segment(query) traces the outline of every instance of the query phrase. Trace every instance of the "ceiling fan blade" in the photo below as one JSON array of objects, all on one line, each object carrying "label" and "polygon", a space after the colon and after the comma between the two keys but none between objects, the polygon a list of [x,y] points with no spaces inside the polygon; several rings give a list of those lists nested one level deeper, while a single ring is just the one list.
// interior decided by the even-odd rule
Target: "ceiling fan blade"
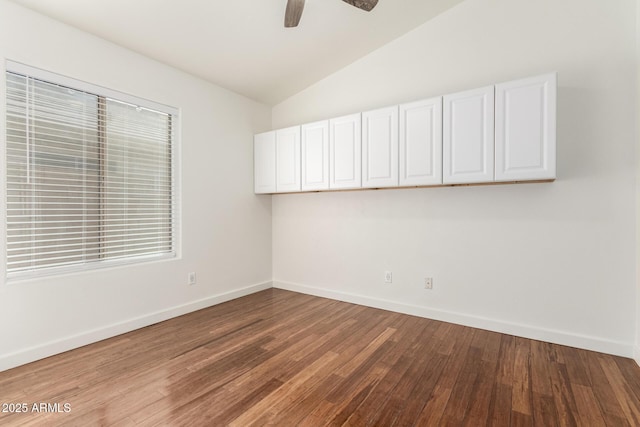
[{"label": "ceiling fan blade", "polygon": [[356,7],[366,11],[368,12],[372,10],[377,4],[379,0],[342,0],[349,4]]},{"label": "ceiling fan blade", "polygon": [[285,17],[285,24],[284,24],[286,28],[294,27],[298,26],[304,7],[305,0],[288,0],[286,8]]}]

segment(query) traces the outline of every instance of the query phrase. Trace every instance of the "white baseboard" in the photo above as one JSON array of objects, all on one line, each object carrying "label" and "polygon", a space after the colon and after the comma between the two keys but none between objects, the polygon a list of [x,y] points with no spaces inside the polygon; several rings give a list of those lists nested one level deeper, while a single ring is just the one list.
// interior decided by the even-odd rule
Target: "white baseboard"
[{"label": "white baseboard", "polygon": [[[575,334],[569,332],[538,328],[533,326],[513,323],[494,319],[435,309],[396,302],[354,294],[323,289],[299,284],[278,281],[274,281],[272,287],[317,296],[412,315],[507,334],[547,342],[626,357],[634,357],[634,346],[630,343],[608,340],[590,336]],[[635,348],[636,361],[640,360],[640,349]]]},{"label": "white baseboard", "polygon": [[261,291],[272,287],[372,307],[452,323],[553,343],[632,358],[640,365],[640,346],[622,342],[606,340],[600,338],[506,322],[498,320],[391,301],[286,282],[275,281],[257,284],[149,314],[40,345],[9,354],[0,356],[0,372],[125,333],[179,316]]},{"label": "white baseboard", "polygon": [[267,289],[272,288],[272,282],[264,282],[202,299],[117,323],[108,326],[50,342],[6,355],[0,356],[0,372],[22,365],[96,342],[157,323],[192,312],[241,297]]}]

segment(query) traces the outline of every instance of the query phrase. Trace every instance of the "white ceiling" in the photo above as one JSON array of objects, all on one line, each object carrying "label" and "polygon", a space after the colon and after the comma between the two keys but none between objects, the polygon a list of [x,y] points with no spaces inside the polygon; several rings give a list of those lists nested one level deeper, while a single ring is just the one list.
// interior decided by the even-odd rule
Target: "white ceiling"
[{"label": "white ceiling", "polygon": [[17,3],[83,30],[264,103],[274,105],[461,2],[463,0],[380,0],[376,8],[369,14],[339,0],[307,0],[299,27],[288,29],[283,28],[286,0],[11,0]]}]

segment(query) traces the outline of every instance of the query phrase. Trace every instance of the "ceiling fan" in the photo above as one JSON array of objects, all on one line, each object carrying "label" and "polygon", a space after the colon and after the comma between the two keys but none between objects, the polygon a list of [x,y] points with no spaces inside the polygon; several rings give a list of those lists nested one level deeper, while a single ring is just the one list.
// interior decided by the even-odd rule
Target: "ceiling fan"
[{"label": "ceiling fan", "polygon": [[[300,20],[304,6],[305,0],[288,0],[285,15],[285,27],[296,27]],[[377,4],[379,0],[343,0],[344,2],[368,12],[372,10]]]}]

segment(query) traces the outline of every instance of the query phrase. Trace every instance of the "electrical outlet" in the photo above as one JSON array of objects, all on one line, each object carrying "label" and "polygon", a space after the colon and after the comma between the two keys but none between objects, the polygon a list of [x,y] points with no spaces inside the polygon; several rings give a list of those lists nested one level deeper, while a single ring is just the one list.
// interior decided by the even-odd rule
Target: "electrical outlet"
[{"label": "electrical outlet", "polygon": [[188,284],[191,285],[195,285],[196,283],[196,273],[194,272],[190,272],[188,275]]},{"label": "electrical outlet", "polygon": [[430,277],[428,277],[424,279],[424,288],[429,290],[433,289],[433,279]]},{"label": "electrical outlet", "polygon": [[392,272],[390,271],[385,271],[384,279],[385,283],[389,284],[392,283]]}]

